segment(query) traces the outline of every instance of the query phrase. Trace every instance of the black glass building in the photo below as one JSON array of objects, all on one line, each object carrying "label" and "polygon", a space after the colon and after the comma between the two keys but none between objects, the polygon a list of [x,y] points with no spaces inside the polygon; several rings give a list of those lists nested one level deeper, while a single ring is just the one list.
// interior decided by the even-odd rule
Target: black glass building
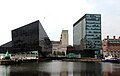
[{"label": "black glass building", "polygon": [[12,30],[12,47],[15,48],[23,48],[21,49],[25,48],[25,50],[29,50],[28,51],[32,49],[33,50],[38,50],[42,52],[43,53],[47,54],[52,52],[52,47],[51,42],[49,38],[41,24],[39,20],[36,21],[31,23],[16,29]]}]

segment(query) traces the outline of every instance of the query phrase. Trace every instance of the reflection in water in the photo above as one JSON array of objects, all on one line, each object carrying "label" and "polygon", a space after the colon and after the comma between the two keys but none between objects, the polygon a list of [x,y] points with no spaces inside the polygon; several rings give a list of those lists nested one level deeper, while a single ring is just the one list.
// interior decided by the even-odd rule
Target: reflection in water
[{"label": "reflection in water", "polygon": [[120,64],[107,63],[103,63],[102,65],[103,71],[103,76],[120,76]]},{"label": "reflection in water", "polygon": [[8,66],[0,65],[0,76],[120,76],[119,74],[120,70],[120,64],[106,63],[93,63],[77,62],[71,62],[55,61],[49,61],[51,62],[46,62],[34,63],[30,63],[15,65]]},{"label": "reflection in water", "polygon": [[10,66],[2,66],[1,64],[0,69],[0,76],[9,76],[10,74]]}]

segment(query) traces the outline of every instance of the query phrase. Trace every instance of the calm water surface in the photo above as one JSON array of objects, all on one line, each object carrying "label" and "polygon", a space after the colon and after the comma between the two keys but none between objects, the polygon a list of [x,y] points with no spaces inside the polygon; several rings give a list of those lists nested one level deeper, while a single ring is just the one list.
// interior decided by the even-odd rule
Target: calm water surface
[{"label": "calm water surface", "polygon": [[0,76],[120,76],[120,64],[110,63],[93,63],[77,62],[72,62],[56,61],[51,61],[49,62],[30,63],[26,63],[17,65],[12,65],[8,66],[0,65]]}]

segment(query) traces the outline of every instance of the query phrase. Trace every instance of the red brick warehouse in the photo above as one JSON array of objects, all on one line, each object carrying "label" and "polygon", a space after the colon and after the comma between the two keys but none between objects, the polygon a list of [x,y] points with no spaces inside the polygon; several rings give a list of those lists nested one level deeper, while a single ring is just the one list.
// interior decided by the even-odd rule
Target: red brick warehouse
[{"label": "red brick warehouse", "polygon": [[114,35],[113,38],[109,38],[109,36],[106,37],[108,38],[103,39],[103,47],[102,45],[103,49],[103,56],[107,56],[112,55],[114,57],[120,57],[120,37],[118,38],[117,39]]}]

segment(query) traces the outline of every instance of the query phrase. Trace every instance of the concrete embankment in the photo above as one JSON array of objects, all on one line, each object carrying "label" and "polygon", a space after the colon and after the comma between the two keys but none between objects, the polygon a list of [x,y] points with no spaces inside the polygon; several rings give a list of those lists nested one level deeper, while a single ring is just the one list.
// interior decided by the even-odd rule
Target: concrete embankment
[{"label": "concrete embankment", "polygon": [[37,62],[39,60],[37,59],[18,59],[14,60],[8,59],[10,60],[0,60],[0,64],[3,65],[9,65],[18,64],[30,62]]},{"label": "concrete embankment", "polygon": [[65,61],[78,62],[101,62],[102,60],[103,59],[90,58],[73,58],[61,57],[50,57],[46,58],[42,58],[39,60],[44,59],[44,61],[53,60],[60,60]]},{"label": "concrete embankment", "polygon": [[10,65],[15,63],[15,61],[13,60],[0,60],[0,64],[3,65]]},{"label": "concrete embankment", "polygon": [[103,60],[101,59],[89,58],[65,58],[67,59],[63,59],[63,61],[72,61],[76,62],[74,61],[79,62],[79,61],[82,62],[101,62]]},{"label": "concrete embankment", "polygon": [[[60,60],[65,61],[78,62],[101,62],[102,60],[103,59],[90,58],[73,58],[61,57],[49,57],[47,58],[43,58],[45,61],[50,60]],[[42,59],[41,57],[40,61]]]}]

